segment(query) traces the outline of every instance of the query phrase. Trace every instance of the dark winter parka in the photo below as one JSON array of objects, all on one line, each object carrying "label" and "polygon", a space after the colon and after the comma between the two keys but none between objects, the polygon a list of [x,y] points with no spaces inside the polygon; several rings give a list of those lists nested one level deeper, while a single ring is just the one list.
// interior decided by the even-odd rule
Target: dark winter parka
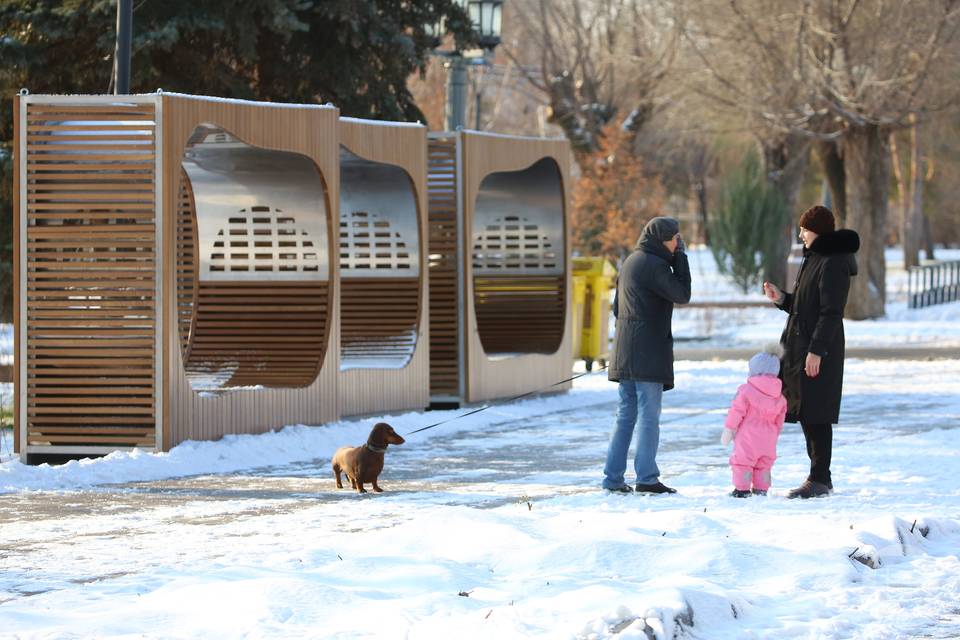
[{"label": "dark winter parka", "polygon": [[682,250],[672,254],[664,246],[659,230],[648,225],[633,251],[624,262],[619,275],[613,309],[617,321],[607,378],[612,381],[629,380],[662,383],[665,390],[674,388],[672,317],[674,303],[686,304],[691,297],[691,278],[687,257]]},{"label": "dark winter parka", "polygon": [[[781,338],[784,350],[780,374],[783,384],[783,392],[788,402],[787,421],[811,424],[834,424],[838,422],[841,401],[845,345],[842,319],[852,277],[858,272],[855,255],[860,245],[859,236],[852,230],[842,229],[818,236],[804,252],[804,258],[798,273],[793,293],[787,294],[779,307],[790,315]],[[804,373],[807,353],[813,353],[822,357],[819,375],[812,379]]]}]

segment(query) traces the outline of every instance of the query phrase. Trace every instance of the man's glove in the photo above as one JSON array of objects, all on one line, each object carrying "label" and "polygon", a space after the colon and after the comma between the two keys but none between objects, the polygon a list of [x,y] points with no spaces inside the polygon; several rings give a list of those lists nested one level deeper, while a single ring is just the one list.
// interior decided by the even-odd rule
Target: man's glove
[{"label": "man's glove", "polygon": [[727,428],[724,428],[721,437],[721,443],[724,447],[728,445],[733,441],[735,437],[735,432]]},{"label": "man's glove", "polygon": [[682,237],[677,238],[676,252],[685,252],[686,247]]}]

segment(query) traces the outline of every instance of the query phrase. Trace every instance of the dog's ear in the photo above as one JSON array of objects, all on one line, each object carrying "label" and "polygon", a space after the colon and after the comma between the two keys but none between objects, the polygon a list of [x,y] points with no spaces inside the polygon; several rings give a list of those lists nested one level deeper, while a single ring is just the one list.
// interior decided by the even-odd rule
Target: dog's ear
[{"label": "dog's ear", "polygon": [[391,425],[384,423],[387,429],[387,435],[389,444],[402,444],[406,442],[403,437],[396,433],[396,432]]}]

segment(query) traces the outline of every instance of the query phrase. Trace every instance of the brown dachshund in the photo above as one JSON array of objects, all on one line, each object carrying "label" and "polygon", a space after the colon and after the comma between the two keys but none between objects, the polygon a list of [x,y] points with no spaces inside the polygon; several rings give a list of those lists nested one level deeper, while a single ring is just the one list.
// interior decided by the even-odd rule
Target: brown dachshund
[{"label": "brown dachshund", "polygon": [[389,424],[381,422],[374,426],[365,445],[358,447],[342,447],[335,452],[332,461],[332,466],[337,488],[343,488],[341,480],[341,470],[350,481],[352,486],[360,493],[366,492],[363,486],[366,483],[372,483],[373,491],[378,492],[384,491],[378,486],[377,479],[384,466],[384,454],[389,444],[401,445],[405,442],[404,438],[397,434]]}]

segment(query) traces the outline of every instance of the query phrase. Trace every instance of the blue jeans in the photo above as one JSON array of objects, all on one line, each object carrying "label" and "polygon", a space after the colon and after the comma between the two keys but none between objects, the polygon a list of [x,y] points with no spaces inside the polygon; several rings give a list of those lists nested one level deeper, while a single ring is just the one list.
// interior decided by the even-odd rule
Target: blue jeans
[{"label": "blue jeans", "polygon": [[660,473],[656,463],[656,456],[659,444],[660,420],[663,390],[663,383],[625,380],[619,383],[619,401],[616,426],[611,436],[604,471],[603,488],[608,489],[615,489],[623,486],[629,445],[636,425],[637,437],[634,464],[636,475],[636,482],[642,484],[652,484],[657,482]]}]

